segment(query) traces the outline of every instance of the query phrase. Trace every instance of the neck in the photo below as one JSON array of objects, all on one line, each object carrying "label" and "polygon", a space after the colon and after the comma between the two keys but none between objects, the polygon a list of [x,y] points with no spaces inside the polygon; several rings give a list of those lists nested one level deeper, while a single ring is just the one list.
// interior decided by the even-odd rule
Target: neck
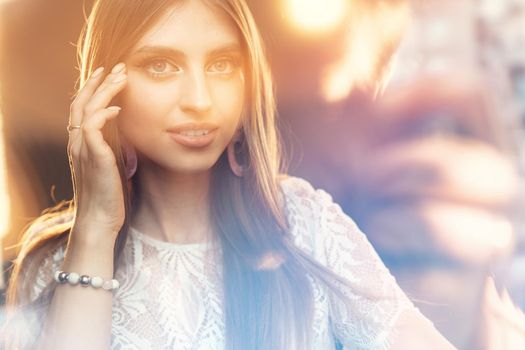
[{"label": "neck", "polygon": [[211,171],[204,172],[199,174],[180,174],[139,167],[136,175],[139,179],[133,214],[131,221],[131,226],[144,233],[157,239],[168,242],[180,244],[199,243],[210,239],[209,196],[209,187]]}]

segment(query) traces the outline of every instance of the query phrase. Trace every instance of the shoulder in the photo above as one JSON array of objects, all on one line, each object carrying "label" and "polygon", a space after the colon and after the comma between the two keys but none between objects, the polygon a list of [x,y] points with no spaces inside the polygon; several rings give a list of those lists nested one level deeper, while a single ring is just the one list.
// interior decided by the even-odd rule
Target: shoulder
[{"label": "shoulder", "polygon": [[329,314],[333,331],[336,337],[347,348],[356,347],[370,349],[384,349],[392,336],[396,321],[403,312],[413,310],[414,306],[401,289],[364,234],[350,216],[343,212],[342,208],[332,200],[332,196],[322,189],[317,189],[304,179],[293,177],[288,177],[280,182],[286,199],[286,209],[290,232],[297,247],[304,251],[334,274],[346,281],[346,284],[336,284],[339,290],[347,299],[336,298],[333,294],[329,295]]},{"label": "shoulder", "polygon": [[280,184],[285,200],[285,206],[284,210],[288,221],[290,231],[296,244],[311,255],[313,255],[322,262],[326,260],[327,246],[335,238],[341,234],[341,230],[344,230],[346,234],[353,232],[361,232],[353,220],[343,212],[340,206],[334,202],[332,196],[323,189],[314,187],[310,182],[303,178],[292,176],[287,176],[282,178]]},{"label": "shoulder", "polygon": [[315,188],[310,182],[303,178],[295,176],[286,175],[281,177],[280,184],[282,191],[287,202],[304,206],[307,209],[316,210],[322,207],[329,205],[333,202],[332,196],[324,190],[319,188]]},{"label": "shoulder", "polygon": [[319,218],[323,203],[320,199],[320,190],[316,190],[308,181],[302,178],[293,176],[287,176],[280,181],[280,185],[284,200],[284,208],[287,218],[292,220],[291,224],[295,223],[299,220],[303,221],[310,227],[316,226],[316,222]]},{"label": "shoulder", "polygon": [[285,174],[279,175],[279,183],[282,189],[289,193],[301,194],[303,195],[308,194],[312,194],[317,191],[309,181],[301,177]]},{"label": "shoulder", "polygon": [[308,254],[324,266],[330,267],[339,271],[346,262],[342,257],[365,259],[366,264],[373,264],[378,263],[379,268],[384,268],[377,253],[360,228],[350,215],[344,212],[340,205],[334,201],[331,195],[323,189],[314,187],[310,182],[300,177],[289,176],[282,179],[280,183],[285,201],[284,210],[290,233],[296,246]]}]

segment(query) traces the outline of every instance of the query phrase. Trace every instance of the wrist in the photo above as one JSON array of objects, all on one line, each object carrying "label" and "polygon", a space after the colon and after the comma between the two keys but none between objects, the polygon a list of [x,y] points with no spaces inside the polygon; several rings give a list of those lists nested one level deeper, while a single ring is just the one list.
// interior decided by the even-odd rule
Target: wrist
[{"label": "wrist", "polygon": [[114,229],[109,229],[99,225],[93,224],[86,225],[86,224],[75,223],[72,228],[68,244],[78,249],[85,248],[91,250],[97,249],[106,250],[110,249],[113,250],[119,231]]},{"label": "wrist", "polygon": [[109,279],[113,277],[114,254],[114,242],[104,241],[100,240],[95,243],[92,242],[88,243],[82,240],[72,237],[70,237],[65,253],[63,264],[60,269],[69,272],[76,272],[82,274],[102,276],[105,279]]},{"label": "wrist", "polygon": [[100,213],[95,213],[91,212],[89,213],[78,213],[75,217],[74,225],[77,229],[89,232],[104,232],[114,236],[116,236],[124,224],[123,220],[113,217],[107,215],[107,213],[104,215]]},{"label": "wrist", "polygon": [[76,241],[86,245],[97,247],[102,246],[114,245],[118,235],[120,228],[110,227],[106,225],[100,224],[94,221],[86,221],[76,220],[72,228],[70,237]]}]

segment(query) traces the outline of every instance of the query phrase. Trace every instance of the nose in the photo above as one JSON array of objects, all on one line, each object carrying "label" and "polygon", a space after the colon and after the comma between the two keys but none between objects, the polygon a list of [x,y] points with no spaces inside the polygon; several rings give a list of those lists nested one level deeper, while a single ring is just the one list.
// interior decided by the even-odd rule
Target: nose
[{"label": "nose", "polygon": [[180,100],[180,106],[183,111],[197,113],[204,113],[211,109],[212,103],[209,88],[204,73],[192,71],[184,77],[184,83],[182,87],[182,92]]}]

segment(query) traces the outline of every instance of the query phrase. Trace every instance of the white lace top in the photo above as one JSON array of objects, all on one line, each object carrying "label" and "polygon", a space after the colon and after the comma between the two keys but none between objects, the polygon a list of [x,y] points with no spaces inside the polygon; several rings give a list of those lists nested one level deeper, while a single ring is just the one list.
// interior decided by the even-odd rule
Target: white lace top
[{"label": "white lace top", "polygon": [[[139,350],[184,349],[202,350],[223,349],[225,328],[221,303],[222,290],[220,261],[214,255],[214,248],[205,244],[174,244],[161,241],[132,228],[115,277],[120,281],[120,288],[115,291],[112,315],[112,349],[135,349]],[[396,322],[405,312],[419,312],[403,293],[366,238],[353,221],[332,201],[332,197],[323,190],[315,190],[305,179],[289,177],[280,183],[285,197],[286,216],[296,245],[329,269],[358,285],[360,290],[342,291],[353,300],[351,307],[341,305],[326,294],[321,286],[313,282],[315,302],[313,349],[326,350],[335,349],[335,337],[344,345],[344,349],[387,349],[396,333]],[[53,272],[59,268],[64,255],[64,248],[60,248],[41,268],[31,298],[35,299],[46,284],[53,283]],[[362,293],[373,293],[377,299],[369,299]]]}]

